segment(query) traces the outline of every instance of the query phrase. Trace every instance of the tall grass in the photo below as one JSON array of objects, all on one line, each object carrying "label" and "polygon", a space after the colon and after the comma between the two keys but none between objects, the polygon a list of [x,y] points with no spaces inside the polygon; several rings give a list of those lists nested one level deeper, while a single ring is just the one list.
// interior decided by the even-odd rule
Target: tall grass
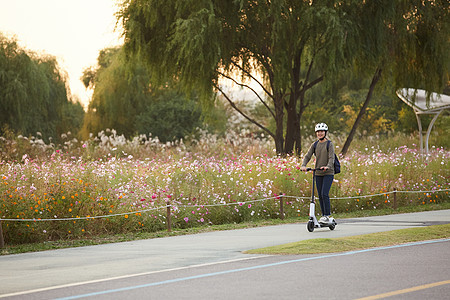
[{"label": "tall grass", "polygon": [[[287,216],[307,216],[313,175],[299,171],[301,159],[293,156],[279,157],[274,155],[272,143],[263,137],[254,138],[248,133],[229,133],[222,138],[202,132],[197,139],[192,138],[188,144],[182,141],[170,144],[162,144],[156,139],[140,136],[128,141],[113,131],[106,131],[87,141],[78,141],[68,136],[65,144],[58,146],[43,143],[37,138],[26,139],[22,137],[0,140],[2,147],[2,159],[0,163],[0,219],[11,219],[2,221],[6,243],[12,244],[84,237],[108,233],[119,233],[163,230],[167,225],[167,204],[171,206],[172,227],[181,228],[276,218],[280,218],[280,197]],[[442,148],[432,148],[430,155],[424,159],[415,147],[409,147],[411,138],[403,136],[404,144],[391,148],[379,140],[376,146],[364,146],[365,141],[358,141],[353,152],[342,160],[342,174],[336,174],[330,197],[339,198],[331,201],[333,213],[360,210],[367,210],[393,207],[393,189],[415,193],[397,193],[397,205],[431,205],[449,200],[448,191],[438,191],[450,188],[449,151]],[[36,221],[18,222],[24,219]]]}]

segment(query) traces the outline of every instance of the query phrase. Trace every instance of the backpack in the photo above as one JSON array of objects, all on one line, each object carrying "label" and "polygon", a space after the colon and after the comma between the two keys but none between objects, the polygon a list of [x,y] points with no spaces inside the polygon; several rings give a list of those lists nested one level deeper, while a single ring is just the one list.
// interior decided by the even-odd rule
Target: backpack
[{"label": "backpack", "polygon": [[[334,170],[335,174],[337,174],[341,172],[341,166],[338,158],[336,154],[335,155],[334,166]],[[317,144],[320,141],[316,141],[314,144],[314,154]],[[331,141],[327,140],[327,150],[328,152],[330,142]]]}]

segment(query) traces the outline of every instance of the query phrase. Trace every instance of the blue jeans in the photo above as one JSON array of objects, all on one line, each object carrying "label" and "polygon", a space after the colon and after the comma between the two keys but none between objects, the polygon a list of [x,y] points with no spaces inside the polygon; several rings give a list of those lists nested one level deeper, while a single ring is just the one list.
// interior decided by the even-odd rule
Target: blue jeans
[{"label": "blue jeans", "polygon": [[331,214],[331,208],[329,194],[330,189],[334,179],[334,175],[325,175],[323,176],[316,176],[316,183],[320,205],[323,217],[324,216],[330,216]]}]

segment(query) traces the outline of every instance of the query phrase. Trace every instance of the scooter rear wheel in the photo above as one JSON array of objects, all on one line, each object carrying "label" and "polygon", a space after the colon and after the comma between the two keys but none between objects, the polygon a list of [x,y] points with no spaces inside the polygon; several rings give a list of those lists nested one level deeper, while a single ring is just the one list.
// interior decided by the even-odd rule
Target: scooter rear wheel
[{"label": "scooter rear wheel", "polygon": [[335,225],[333,224],[329,226],[330,231],[331,230],[334,230],[335,229]]},{"label": "scooter rear wheel", "polygon": [[308,221],[307,225],[307,229],[309,232],[313,232],[314,230],[314,222],[312,221]]}]

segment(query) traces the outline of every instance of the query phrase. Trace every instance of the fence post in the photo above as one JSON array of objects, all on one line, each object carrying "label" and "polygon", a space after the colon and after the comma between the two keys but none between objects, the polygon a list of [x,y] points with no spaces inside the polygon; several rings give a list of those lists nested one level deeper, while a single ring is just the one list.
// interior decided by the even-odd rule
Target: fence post
[{"label": "fence post", "polygon": [[281,220],[284,220],[284,209],[283,202],[283,198],[281,195],[280,200],[280,216]]},{"label": "fence post", "polygon": [[2,222],[0,219],[0,248],[3,248],[5,246],[3,234],[2,227]]},{"label": "fence post", "polygon": [[398,188],[394,187],[393,196],[393,209],[396,210],[397,208],[397,189]]},{"label": "fence post", "polygon": [[171,232],[171,206],[169,200],[167,203],[167,228],[168,232]]}]

